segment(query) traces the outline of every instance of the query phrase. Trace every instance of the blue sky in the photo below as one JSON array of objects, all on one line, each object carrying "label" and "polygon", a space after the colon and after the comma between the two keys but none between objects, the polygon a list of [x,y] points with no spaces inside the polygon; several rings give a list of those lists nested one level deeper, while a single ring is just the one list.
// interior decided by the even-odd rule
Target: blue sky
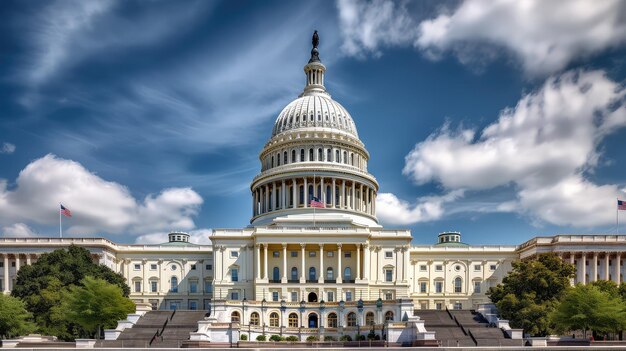
[{"label": "blue sky", "polygon": [[[380,182],[378,217],[386,227],[411,228],[415,243],[432,243],[440,231],[461,230],[465,242],[476,244],[518,244],[535,236],[563,233],[615,233],[615,197],[626,198],[625,154],[626,17],[626,4],[620,1],[484,1],[414,2],[368,1],[261,2],[203,1],[3,1],[0,6],[0,230],[4,236],[58,236],[58,204],[61,200],[75,215],[64,221],[65,236],[103,236],[119,242],[161,242],[169,229],[189,230],[197,242],[205,241],[212,228],[247,226],[251,214],[248,184],[261,167],[257,155],[270,135],[274,120],[283,107],[300,93],[304,84],[303,66],[308,60],[312,30],[320,31],[320,57],[327,67],[326,81],[329,92],[350,111],[370,155],[369,170]],[[626,214],[622,214],[622,232],[626,232]]]}]

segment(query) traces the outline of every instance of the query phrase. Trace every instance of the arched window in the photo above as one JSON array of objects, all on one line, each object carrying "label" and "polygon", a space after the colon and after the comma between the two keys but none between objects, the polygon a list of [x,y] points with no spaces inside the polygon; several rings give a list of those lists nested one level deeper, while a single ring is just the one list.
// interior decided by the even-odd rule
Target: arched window
[{"label": "arched window", "polygon": [[312,148],[309,151],[309,157],[308,161],[313,161],[314,159],[314,152]]},{"label": "arched window", "polygon": [[295,185],[292,185],[289,189],[289,205],[292,206],[294,205],[293,202],[294,189]]},{"label": "arched window", "polygon": [[356,326],[356,320],[357,322],[356,315],[354,312],[349,312],[347,316],[347,325],[348,327],[352,327]]},{"label": "arched window", "polygon": [[351,165],[353,166],[355,165],[354,160],[354,155],[355,154],[351,153]]},{"label": "arched window", "polygon": [[301,149],[300,158],[300,162],[303,162],[305,159],[305,153],[304,149]]},{"label": "arched window", "polygon": [[462,278],[460,277],[458,277],[454,279],[454,292],[457,293],[461,293],[462,291]]},{"label": "arched window", "polygon": [[274,312],[273,311],[270,315],[269,319],[270,321],[270,327],[279,327],[279,317],[278,313]]},{"label": "arched window", "polygon": [[329,205],[333,202],[332,201],[331,186],[326,186],[326,204]]},{"label": "arched window", "polygon": [[259,314],[256,312],[252,312],[252,313],[250,317],[250,325],[255,326],[259,326],[260,322]]},{"label": "arched window", "polygon": [[298,271],[297,267],[292,267],[291,272],[291,280],[296,280],[300,279],[298,277]]},{"label": "arched window", "polygon": [[348,162],[347,153],[345,150],[343,153],[343,160],[344,164],[347,164]]},{"label": "arched window", "polygon": [[240,321],[240,316],[239,312],[235,311],[231,313],[231,323],[239,323]]},{"label": "arched window", "polygon": [[326,279],[329,280],[333,280],[334,278],[334,272],[332,267],[328,267],[326,273]]},{"label": "arched window", "polygon": [[291,161],[291,163],[297,162],[296,157],[296,151],[294,150],[292,150]]},{"label": "arched window", "polygon": [[309,280],[314,280],[318,279],[316,277],[316,271],[315,267],[310,267],[309,270]]},{"label": "arched window", "polygon": [[336,186],[335,191],[335,206],[339,206],[340,204],[340,200],[339,193],[340,189],[339,186]]},{"label": "arched window", "polygon": [[274,267],[273,270],[273,280],[276,281],[280,280],[280,271],[278,267]]},{"label": "arched window", "polygon": [[300,205],[304,205],[305,201],[304,203],[304,186],[302,185],[300,186],[299,187],[299,203]]},{"label": "arched window", "polygon": [[326,161],[329,162],[331,161],[332,152],[330,148],[328,149],[327,150]]},{"label": "arched window", "polygon": [[178,280],[176,276],[172,276],[170,281],[171,285],[170,292],[174,292],[174,293],[178,292]]},{"label": "arched window", "polygon": [[344,270],[344,274],[343,279],[346,280],[351,280],[352,276],[351,275],[351,269],[350,267],[346,267]]},{"label": "arched window", "polygon": [[268,211],[272,211],[273,207],[273,203],[272,198],[273,190],[269,190],[268,195]]},{"label": "arched window", "polygon": [[394,313],[391,311],[387,311],[385,314],[385,321],[391,321],[391,323],[394,319]]},{"label": "arched window", "polygon": [[369,326],[371,326],[375,324],[375,317],[373,312],[367,312],[366,315],[365,320],[365,324]]},{"label": "arched window", "polygon": [[319,162],[323,161],[323,150],[324,149],[320,148],[318,150],[318,161],[321,161]]},{"label": "arched window", "polygon": [[273,168],[274,166],[274,156],[271,156],[271,166],[269,167]]},{"label": "arched window", "polygon": [[277,166],[280,166],[281,164],[281,155],[279,152],[277,155]]},{"label": "arched window", "polygon": [[327,319],[327,327],[332,328],[337,328],[337,315],[334,313],[329,313]]},{"label": "arched window", "polygon": [[338,150],[337,149],[335,155],[335,160],[333,161],[337,162],[340,162],[340,151]]},{"label": "arched window", "polygon": [[290,313],[288,317],[288,327],[293,328],[298,328],[299,325],[298,320],[298,315],[295,313]]},{"label": "arched window", "polygon": [[308,188],[308,197],[310,197],[306,200],[308,201],[312,200],[311,199],[314,195],[313,191],[314,191],[313,185],[309,185]]}]

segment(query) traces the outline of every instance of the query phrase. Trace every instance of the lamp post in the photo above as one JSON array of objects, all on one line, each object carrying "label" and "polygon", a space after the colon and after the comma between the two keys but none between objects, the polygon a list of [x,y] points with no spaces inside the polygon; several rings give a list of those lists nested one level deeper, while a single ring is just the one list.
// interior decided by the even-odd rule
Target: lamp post
[{"label": "lamp post", "polygon": [[341,329],[341,336],[343,336],[343,323],[342,324],[343,318],[343,312],[345,308],[345,302],[342,298],[339,303],[339,313],[338,324],[334,327],[338,327],[340,325],[342,326]]},{"label": "lamp post", "polygon": [[301,300],[300,305],[299,312],[300,310],[300,321],[299,336],[301,342],[302,340],[302,330],[304,321],[303,319],[304,313],[306,309],[306,303],[303,298],[303,300]]},{"label": "lamp post", "polygon": [[322,323],[321,322],[323,314],[323,312],[325,309],[325,302],[322,298],[322,300],[320,300],[320,312],[317,323],[318,332],[318,336],[320,339],[321,341],[322,326],[321,328]]},{"label": "lamp post", "polygon": [[[246,308],[245,304],[247,300],[246,296],[245,295],[245,289],[244,291],[244,297],[242,300],[242,312],[241,321],[240,332],[243,328],[244,330],[245,322],[245,314],[246,316],[245,308]],[[250,331],[248,328],[248,339],[250,339]]]},{"label": "lamp post", "polygon": [[286,302],[283,298],[280,302],[281,319],[280,334],[282,337],[284,325],[283,320],[284,322],[284,313],[286,309]]},{"label": "lamp post", "polygon": [[[382,310],[383,302],[380,296],[376,302],[376,307],[379,318],[382,312]],[[384,337],[384,323],[381,329],[381,339],[385,338]]]},{"label": "lamp post", "polygon": [[265,337],[265,329],[266,325],[264,320],[265,312],[265,305],[267,302],[265,298],[263,298],[262,302],[261,300],[262,318],[262,324],[263,326],[262,333]]},{"label": "lamp post", "polygon": [[360,326],[362,318],[362,314],[364,307],[364,303],[362,299],[360,298],[357,303],[357,308],[359,315],[359,317],[357,321],[357,334],[360,339]]}]

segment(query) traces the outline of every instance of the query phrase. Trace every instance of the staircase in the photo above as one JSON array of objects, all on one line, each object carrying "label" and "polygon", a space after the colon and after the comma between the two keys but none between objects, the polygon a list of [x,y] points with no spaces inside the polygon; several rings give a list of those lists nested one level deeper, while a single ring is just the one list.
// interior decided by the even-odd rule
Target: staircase
[{"label": "staircase", "polygon": [[444,310],[419,310],[417,313],[421,320],[425,320],[425,328],[429,331],[435,331],[435,336],[441,346],[447,347],[448,346],[453,347],[460,346],[471,347],[476,345],[471,336],[465,333],[462,328],[459,327],[448,311]]},{"label": "staircase", "polygon": [[522,346],[522,341],[509,339],[501,329],[489,326],[488,322],[479,314],[469,310],[454,310],[450,312],[452,316],[458,323],[468,334],[475,342],[477,346]]}]

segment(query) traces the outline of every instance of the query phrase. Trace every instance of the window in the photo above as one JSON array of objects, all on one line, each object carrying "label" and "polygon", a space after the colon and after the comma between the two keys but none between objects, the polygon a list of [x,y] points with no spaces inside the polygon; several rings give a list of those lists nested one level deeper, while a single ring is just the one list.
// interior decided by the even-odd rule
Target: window
[{"label": "window", "polygon": [[239,323],[240,321],[240,316],[239,312],[235,311],[231,313],[231,323]]},{"label": "window", "polygon": [[280,256],[280,252],[278,251],[273,251],[272,255],[273,255],[274,258],[279,258]]},{"label": "window", "polygon": [[334,251],[328,251],[327,253],[327,257],[334,257]]},{"label": "window", "polygon": [[139,281],[135,281],[134,284],[135,292],[141,292],[141,282]]},{"label": "window", "polygon": [[197,310],[197,300],[189,300],[188,305],[189,310]]},{"label": "window", "polygon": [[338,150],[337,149],[335,155],[335,160],[333,161],[337,162],[340,162],[340,151]]},{"label": "window", "polygon": [[335,298],[334,300],[334,292],[332,291],[327,291],[327,302],[334,302]]},{"label": "window", "polygon": [[205,280],[204,283],[204,291],[207,293],[212,293],[212,285],[210,280]]},{"label": "window", "polygon": [[318,279],[316,277],[316,271],[315,267],[310,267],[309,272],[309,280],[314,280]]},{"label": "window", "polygon": [[239,300],[239,292],[237,291],[232,291],[231,294],[231,300]]},{"label": "window", "polygon": [[279,292],[277,291],[273,291],[272,294],[272,301],[278,301],[279,299]]},{"label": "window", "polygon": [[278,267],[274,267],[273,269],[272,278],[275,282],[276,281],[280,280],[280,271]]},{"label": "window", "polygon": [[454,292],[457,293],[461,293],[462,291],[462,278],[458,277],[454,279]]},{"label": "window", "polygon": [[443,308],[443,304],[441,302],[437,302],[436,305],[436,309],[438,310],[442,310]]},{"label": "window", "polygon": [[497,265],[493,264],[494,265],[490,265],[490,269],[491,271],[495,271],[497,267]]},{"label": "window", "polygon": [[292,150],[291,162],[294,163],[292,162],[297,162],[296,157],[296,151],[294,150]]},{"label": "window", "polygon": [[237,251],[231,251],[230,253],[230,257],[233,258],[237,258],[239,255],[238,256],[239,252]]},{"label": "window", "polygon": [[238,269],[236,268],[231,268],[231,281],[234,282],[238,282]]},{"label": "window", "polygon": [[435,284],[435,293],[442,293],[443,291],[443,282],[439,281],[436,281]]},{"label": "window", "polygon": [[326,161],[330,162],[331,160],[331,156],[332,154],[331,149],[327,149],[326,156]]},{"label": "window", "polygon": [[300,162],[303,162],[305,159],[305,153],[304,149],[301,149],[300,158]]},{"label": "window", "polygon": [[393,269],[389,268],[384,270],[385,276],[385,282],[392,282],[393,280]]},{"label": "window", "polygon": [[394,313],[391,311],[389,311],[385,313],[385,321],[391,322],[394,321]]},{"label": "window", "polygon": [[319,148],[318,151],[318,161],[323,161],[323,149]]},{"label": "window", "polygon": [[423,272],[427,271],[427,266],[425,265],[420,265],[419,268],[419,270]]},{"label": "window", "polygon": [[139,264],[134,264],[134,269],[135,271],[139,271],[141,269],[141,265]]},{"label": "window", "polygon": [[290,293],[291,297],[291,301],[294,302],[298,302],[298,293],[297,291],[293,291]]},{"label": "window", "polygon": [[277,166],[280,166],[281,164],[281,156],[279,152],[277,155]]},{"label": "window", "polygon": [[385,292],[384,295],[385,300],[393,300],[393,293],[391,292]]},{"label": "window", "polygon": [[343,160],[346,165],[348,162],[347,153],[345,150],[343,153]]},{"label": "window", "polygon": [[375,317],[373,312],[367,312],[365,318],[365,324],[369,326],[373,326],[375,323]]},{"label": "window", "polygon": [[205,267],[206,270],[212,270],[212,264],[206,264]]},{"label": "window", "polygon": [[297,267],[292,267],[291,272],[291,280],[297,280],[299,279],[298,275],[298,271]]},{"label": "window", "polygon": [[151,264],[150,266],[150,270],[154,271],[157,270],[157,264]]},{"label": "window", "polygon": [[385,258],[388,259],[393,258],[393,252],[391,251],[385,251]]},{"label": "window", "polygon": [[295,313],[290,313],[288,317],[288,327],[292,328],[296,328],[299,326],[298,319],[298,315]]},{"label": "window", "polygon": [[347,258],[351,258],[352,256],[351,257],[351,253],[350,251],[346,251],[344,254],[344,257]]},{"label": "window", "polygon": [[333,280],[334,278],[334,272],[332,267],[328,267],[326,273],[326,279],[329,280]]},{"label": "window", "polygon": [[279,317],[278,313],[274,312],[273,311],[270,315],[270,327],[279,327]]},{"label": "window", "polygon": [[481,265],[474,265],[474,271],[481,271]]},{"label": "window", "polygon": [[196,270],[196,264],[191,264],[190,269],[192,270]]},{"label": "window", "polygon": [[453,309],[456,310],[461,310],[462,308],[462,303],[458,302],[456,302],[455,304],[454,302]]},{"label": "window", "polygon": [[353,312],[349,312],[347,316],[347,325],[348,327],[352,327],[356,326],[356,314]]},{"label": "window", "polygon": [[158,288],[157,281],[152,281],[150,282],[151,286],[151,292],[157,292]]},{"label": "window", "polygon": [[291,251],[291,257],[294,258],[298,257],[298,252],[296,251]]},{"label": "window", "polygon": [[346,291],[345,294],[345,300],[348,301],[348,302],[353,300],[353,293],[350,291]]},{"label": "window", "polygon": [[177,277],[173,276],[175,277],[171,277],[170,283],[171,285],[170,292],[176,293],[177,291],[178,293],[178,281]]},{"label": "window", "polygon": [[175,271],[177,267],[175,266],[177,265],[171,265],[171,270],[174,271]]},{"label": "window", "polygon": [[197,289],[198,283],[196,280],[192,280],[190,281],[189,282],[189,292],[192,293],[197,293],[198,287]]},{"label": "window", "polygon": [[443,271],[443,265],[436,265],[435,267],[435,271],[436,271],[440,272]]},{"label": "window", "polygon": [[252,312],[250,316],[250,322],[249,320],[250,325],[255,326],[259,326],[260,321],[259,314],[256,312]]},{"label": "window", "polygon": [[479,281],[474,281],[474,293],[480,293],[481,291],[481,282]]},{"label": "window", "polygon": [[352,278],[351,273],[351,269],[350,267],[346,267],[344,270],[343,280],[351,280]]},{"label": "window", "polygon": [[309,251],[309,257],[316,257],[316,252],[314,251]]},{"label": "window", "polygon": [[461,266],[459,265],[455,265],[454,269],[456,270],[454,271],[458,271],[457,272],[461,270]]},{"label": "window", "polygon": [[337,328],[337,315],[334,313],[329,313],[327,319],[327,327],[332,328]]},{"label": "window", "polygon": [[309,149],[309,157],[308,161],[313,161],[314,159],[314,154],[313,149]]},{"label": "window", "polygon": [[420,293],[427,293],[427,282],[424,281],[419,283],[420,289]]}]

